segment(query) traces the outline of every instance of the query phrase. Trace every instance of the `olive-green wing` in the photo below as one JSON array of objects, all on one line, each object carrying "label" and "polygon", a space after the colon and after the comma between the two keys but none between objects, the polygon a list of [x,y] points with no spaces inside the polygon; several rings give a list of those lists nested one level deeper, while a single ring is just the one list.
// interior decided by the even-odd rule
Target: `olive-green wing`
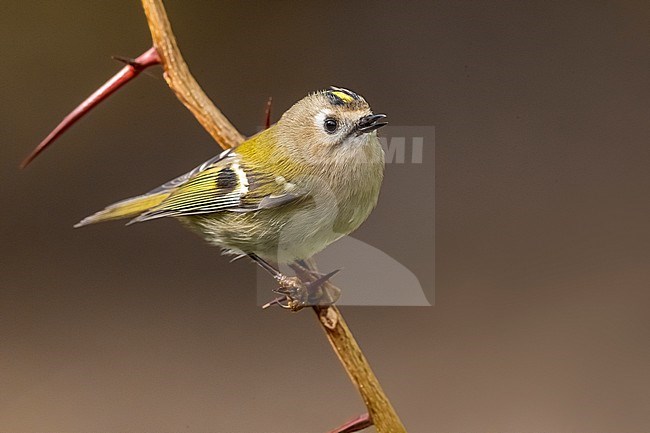
[{"label": "olive-green wing", "polygon": [[194,173],[173,189],[170,195],[159,204],[132,220],[129,224],[164,217],[173,217],[206,214],[224,211],[247,212],[280,206],[302,198],[306,195],[296,187],[282,178],[267,175],[243,164],[236,152],[232,153],[200,171]]}]

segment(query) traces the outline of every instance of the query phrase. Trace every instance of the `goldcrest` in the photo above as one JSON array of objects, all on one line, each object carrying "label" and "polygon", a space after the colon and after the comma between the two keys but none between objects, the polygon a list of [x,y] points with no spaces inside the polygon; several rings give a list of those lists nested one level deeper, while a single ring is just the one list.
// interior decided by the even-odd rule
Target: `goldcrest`
[{"label": "goldcrest", "polygon": [[384,154],[375,130],[385,125],[383,114],[374,114],[363,97],[347,89],[333,87],[306,96],[286,111],[278,122],[232,149],[226,150],[187,173],[145,194],[115,203],[79,222],[75,227],[122,218],[133,218],[129,224],[165,217],[174,217],[226,253],[255,255],[266,261],[283,264],[309,258],[333,242],[357,229],[367,218],[377,202],[384,171]]}]

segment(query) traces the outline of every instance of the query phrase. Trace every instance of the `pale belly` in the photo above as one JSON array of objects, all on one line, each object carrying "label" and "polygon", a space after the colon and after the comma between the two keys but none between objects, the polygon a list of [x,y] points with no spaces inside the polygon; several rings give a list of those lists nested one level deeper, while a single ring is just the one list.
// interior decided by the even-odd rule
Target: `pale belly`
[{"label": "pale belly", "polygon": [[331,243],[357,229],[366,219],[376,204],[379,185],[371,191],[364,193],[363,201],[345,196],[345,206],[340,206],[336,203],[342,201],[331,197],[305,203],[288,204],[277,208],[245,212],[235,212],[225,211],[213,214],[181,217],[181,221],[203,237],[206,241],[223,249],[225,254],[247,254],[254,253],[270,262],[286,264],[299,259],[306,259],[321,251]]}]

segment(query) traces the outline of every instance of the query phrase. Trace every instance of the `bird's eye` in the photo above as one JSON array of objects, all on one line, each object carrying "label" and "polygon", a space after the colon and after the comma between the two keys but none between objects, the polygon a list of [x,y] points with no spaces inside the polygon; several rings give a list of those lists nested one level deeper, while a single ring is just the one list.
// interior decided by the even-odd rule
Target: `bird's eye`
[{"label": "bird's eye", "polygon": [[336,119],[332,118],[326,118],[324,122],[324,126],[325,130],[329,133],[334,133],[338,128],[338,123]]}]

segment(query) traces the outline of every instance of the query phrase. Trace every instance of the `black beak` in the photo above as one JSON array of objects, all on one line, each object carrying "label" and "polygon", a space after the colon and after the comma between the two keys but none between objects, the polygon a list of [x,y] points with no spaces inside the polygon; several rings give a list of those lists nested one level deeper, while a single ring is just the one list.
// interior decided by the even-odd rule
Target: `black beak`
[{"label": "black beak", "polygon": [[387,116],[383,114],[366,115],[360,119],[356,127],[357,135],[364,133],[368,133],[384,126],[387,125],[387,122],[377,122],[381,119],[385,118]]}]

